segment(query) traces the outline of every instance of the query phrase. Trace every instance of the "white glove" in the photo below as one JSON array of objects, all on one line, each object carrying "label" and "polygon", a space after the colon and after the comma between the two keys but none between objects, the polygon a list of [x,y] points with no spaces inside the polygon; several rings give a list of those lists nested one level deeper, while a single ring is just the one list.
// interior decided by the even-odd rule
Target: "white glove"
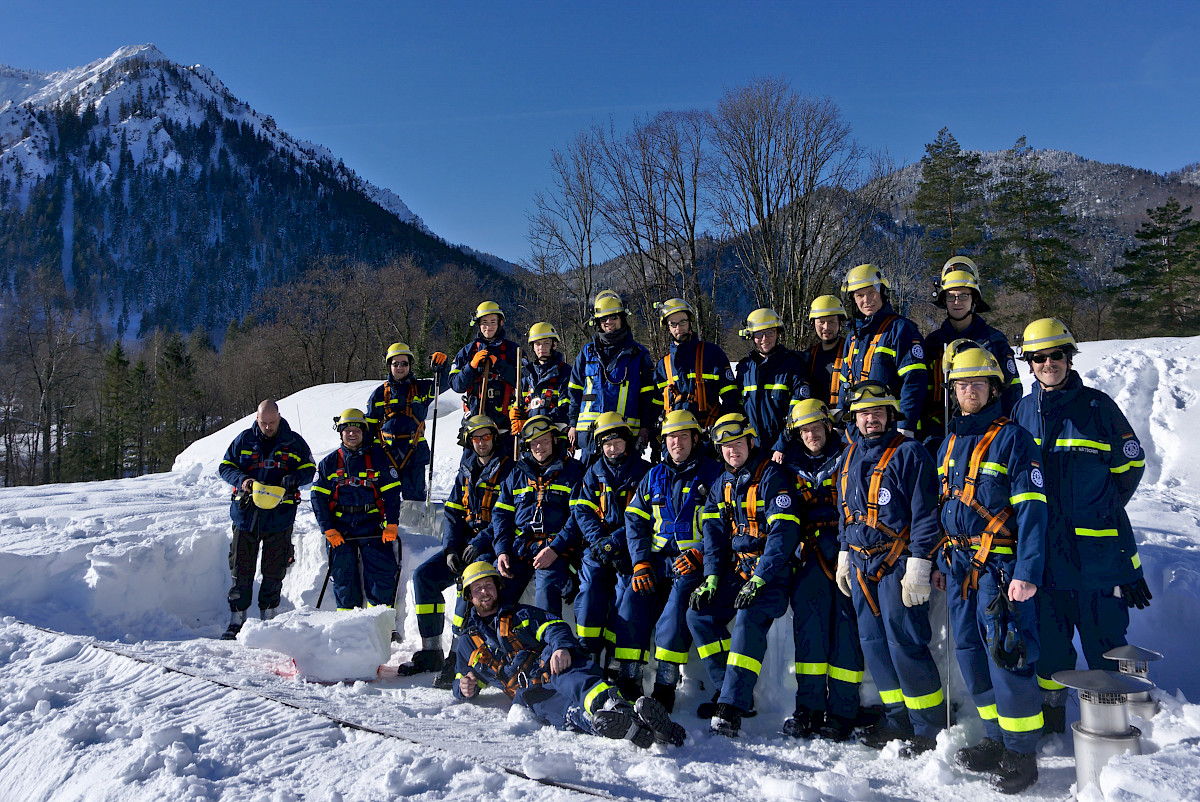
[{"label": "white glove", "polygon": [[901,434],[910,438],[916,439],[916,435],[914,430],[909,429],[899,428],[898,431]]},{"label": "white glove", "polygon": [[902,589],[902,602],[907,607],[914,607],[928,602],[931,594],[930,576],[932,564],[929,560],[910,556],[906,561],[905,574],[901,581]]},{"label": "white glove", "polygon": [[848,597],[851,597],[851,569],[848,550],[839,552],[835,577],[835,581],[841,593]]}]

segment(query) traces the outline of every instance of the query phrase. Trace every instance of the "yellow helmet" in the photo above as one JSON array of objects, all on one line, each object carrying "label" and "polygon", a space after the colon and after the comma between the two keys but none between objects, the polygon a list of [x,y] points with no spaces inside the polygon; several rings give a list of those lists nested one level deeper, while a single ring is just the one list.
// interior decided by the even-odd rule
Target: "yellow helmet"
[{"label": "yellow helmet", "polygon": [[359,426],[365,434],[368,428],[368,423],[363,412],[355,408],[348,408],[343,410],[340,416],[334,418],[334,429],[339,432],[347,426]]},{"label": "yellow helmet", "polygon": [[390,365],[391,360],[396,356],[408,356],[411,364],[415,359],[414,355],[406,343],[397,342],[390,345],[385,356],[385,364]]},{"label": "yellow helmet", "polygon": [[286,489],[280,486],[267,485],[255,480],[252,485],[252,499],[255,506],[261,509],[268,510],[275,508],[283,499],[286,493]]},{"label": "yellow helmet", "polygon": [[529,330],[527,340],[531,345],[536,342],[543,339],[551,339],[557,342],[561,342],[560,336],[551,324],[547,322],[540,322],[533,324]]},{"label": "yellow helmet", "polygon": [[1022,358],[1026,358],[1033,352],[1059,346],[1069,349],[1067,353],[1074,353],[1077,349],[1076,339],[1062,322],[1054,318],[1042,318],[1029,323],[1023,333],[1020,349]]},{"label": "yellow helmet", "polygon": [[943,274],[940,284],[940,288],[935,300],[935,305],[945,308],[946,304],[945,299],[947,292],[953,289],[960,289],[965,288],[974,292],[974,310],[981,313],[990,311],[990,306],[983,300],[981,286],[976,275],[966,270],[953,270]]},{"label": "yellow helmet", "polygon": [[977,266],[971,259],[965,256],[953,256],[945,262],[941,270],[941,278],[944,280],[948,273],[961,271],[970,273],[975,279],[977,283],[980,281],[980,274]]},{"label": "yellow helmet", "polygon": [[632,429],[629,423],[618,412],[603,412],[595,420],[592,427],[592,433],[593,441],[598,445],[608,438],[604,436],[614,432],[620,433],[624,429],[623,437],[628,440],[632,438]]},{"label": "yellow helmet", "polygon": [[521,444],[526,447],[534,440],[543,435],[548,434],[553,434],[557,435],[559,430],[548,416],[542,415],[536,415],[525,421],[520,431]]},{"label": "yellow helmet", "polygon": [[505,321],[505,316],[500,306],[494,301],[489,300],[483,302],[478,305],[470,322],[471,327],[477,325],[480,318],[487,315],[494,314],[499,316],[501,324]]},{"label": "yellow helmet", "polygon": [[502,576],[490,562],[481,560],[472,563],[465,568],[461,576],[461,583],[465,595],[468,588],[475,582],[488,577],[494,577],[498,586],[502,581]]},{"label": "yellow helmet", "polygon": [[596,297],[593,303],[593,314],[587,325],[594,326],[602,318],[616,314],[627,315],[628,311],[619,295],[612,290],[602,290]]},{"label": "yellow helmet", "polygon": [[859,411],[883,406],[890,407],[898,412],[900,408],[898,400],[887,386],[878,381],[865,381],[852,386],[850,393],[850,412],[855,413]]},{"label": "yellow helmet", "polygon": [[463,426],[464,436],[468,438],[476,432],[486,429],[493,429],[498,435],[499,429],[496,423],[488,416],[481,414],[477,414],[466,420]]},{"label": "yellow helmet", "polygon": [[841,300],[837,296],[831,295],[823,295],[814,299],[811,304],[808,317],[811,321],[819,318],[833,315],[837,315],[848,320],[849,316],[844,307]]},{"label": "yellow helmet", "polygon": [[659,312],[661,326],[666,327],[667,318],[676,313],[681,312],[687,313],[689,320],[694,321],[696,317],[695,309],[685,300],[681,298],[671,298],[666,301],[654,304],[654,308]]},{"label": "yellow helmet", "polygon": [[754,333],[775,329],[781,329],[785,326],[774,309],[767,308],[759,308],[750,313],[746,320],[745,327],[739,332],[739,336],[750,339]]},{"label": "yellow helmet", "polygon": [[848,294],[863,288],[873,286],[881,291],[890,288],[890,284],[880,268],[872,264],[862,264],[851,269],[846,275],[841,288],[842,294]]},{"label": "yellow helmet", "polygon": [[1003,374],[999,364],[994,355],[973,341],[964,338],[956,340],[947,345],[943,363],[947,381],[952,382],[959,379],[978,378],[992,378],[1003,382]]},{"label": "yellow helmet", "polygon": [[833,422],[826,404],[816,399],[809,398],[801,401],[790,408],[788,417],[787,428],[790,431],[815,422],[823,421],[831,426]]},{"label": "yellow helmet", "polygon": [[729,413],[720,417],[713,426],[711,430],[711,437],[713,444],[718,446],[732,442],[747,436],[757,439],[757,434],[754,428],[750,425],[746,416],[740,413]]},{"label": "yellow helmet", "polygon": [[690,430],[702,435],[702,429],[692,411],[681,409],[667,413],[661,426],[660,433],[664,439],[668,434]]}]

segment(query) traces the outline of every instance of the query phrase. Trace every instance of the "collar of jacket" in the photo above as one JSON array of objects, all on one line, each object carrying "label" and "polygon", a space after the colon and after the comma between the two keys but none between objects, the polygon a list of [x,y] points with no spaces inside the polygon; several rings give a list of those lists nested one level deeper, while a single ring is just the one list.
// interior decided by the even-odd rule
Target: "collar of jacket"
[{"label": "collar of jacket", "polygon": [[533,458],[532,454],[527,454],[522,457],[521,463],[524,467],[525,472],[536,477],[541,477],[549,473],[563,468],[565,458],[562,454],[560,449],[556,444],[556,449],[550,460],[544,464],[540,464]]},{"label": "collar of jacket", "polygon": [[961,436],[970,436],[982,434],[989,428],[992,423],[1002,416],[999,399],[995,399],[979,412],[971,415],[964,415],[957,412],[952,419],[950,428],[952,433]]},{"label": "collar of jacket", "polygon": [[872,438],[866,436],[859,430],[855,428],[852,438],[858,445],[858,449],[870,452],[877,450],[883,450],[886,446],[895,437],[898,432],[895,422],[891,422],[880,436]]},{"label": "collar of jacket", "polygon": [[989,327],[984,319],[977,313],[973,313],[973,319],[966,329],[960,332],[955,330],[948,316],[943,322],[941,328],[947,343],[962,338],[978,341],[985,339],[989,332]]},{"label": "collar of jacket", "polygon": [[814,475],[831,460],[836,458],[843,452],[843,447],[836,430],[831,432],[822,451],[815,455],[810,454],[799,439],[791,441],[794,445],[794,452],[790,455],[785,455],[785,464],[791,471],[810,475]]},{"label": "collar of jacket", "polygon": [[735,471],[728,468],[727,462],[725,465],[725,472],[732,476],[736,480],[744,474],[752,474],[758,467],[761,462],[770,459],[770,454],[762,449],[755,445],[751,450],[745,463]]},{"label": "collar of jacket", "polygon": [[610,333],[609,332],[597,331],[593,338],[594,343],[598,349],[608,349],[617,348],[627,343],[631,338],[631,330],[627,325],[623,325],[621,329]]},{"label": "collar of jacket", "polygon": [[764,354],[752,347],[746,358],[753,361],[757,364],[763,364],[777,356],[787,352],[788,349],[782,344],[782,338],[780,338],[772,349],[768,353]]},{"label": "collar of jacket", "polygon": [[1067,377],[1062,386],[1055,390],[1047,390],[1035,377],[1034,386],[1034,391],[1037,395],[1040,408],[1044,410],[1061,406],[1070,402],[1084,386],[1082,380],[1077,371],[1070,369]]},{"label": "collar of jacket", "polygon": [[255,437],[261,442],[265,444],[269,444],[278,441],[282,442],[285,436],[292,433],[289,425],[286,420],[281,415],[278,429],[273,437],[268,437],[264,434],[259,426],[257,419],[253,422],[251,429]]}]

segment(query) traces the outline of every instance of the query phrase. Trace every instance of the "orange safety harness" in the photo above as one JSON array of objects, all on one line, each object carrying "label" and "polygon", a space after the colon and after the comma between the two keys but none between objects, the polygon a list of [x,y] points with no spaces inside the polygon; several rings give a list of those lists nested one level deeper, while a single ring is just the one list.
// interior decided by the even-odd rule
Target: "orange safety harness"
[{"label": "orange safety harness", "polygon": [[[487,389],[492,366],[490,362],[476,379],[473,386],[474,396],[479,402],[474,414],[487,414],[487,400],[483,397],[488,391]],[[498,409],[503,412],[509,408],[514,394],[514,386],[503,381],[504,389]],[[480,350],[486,350],[487,346],[477,340],[473,343],[477,346],[470,352],[472,356]],[[470,391],[463,396],[464,412],[471,413],[468,400],[471,396]],[[502,350],[506,361],[512,361],[506,346]]]},{"label": "orange safety harness", "polygon": [[679,408],[684,404],[693,403],[697,406],[696,416],[702,427],[707,428],[719,417],[720,408],[719,404],[709,404],[703,369],[703,354],[705,343],[699,340],[695,346],[693,382],[694,393],[686,393],[680,390],[677,385],[678,379],[670,351],[664,356],[663,361],[667,378],[667,384],[663,391],[664,415]]},{"label": "orange safety harness", "polygon": [[[366,471],[358,477],[350,476],[345,469],[344,454],[340,447],[337,451],[337,469],[335,473],[335,482],[330,502],[330,510],[336,517],[341,517],[343,513],[352,513],[359,512],[368,513],[376,510],[381,516],[385,514],[383,500],[376,483],[380,476],[379,472],[373,469],[369,451],[364,454]],[[337,504],[338,492],[341,486],[370,487],[375,501],[373,505],[350,506]]]},{"label": "orange safety harness", "polygon": [[501,689],[511,698],[515,696],[517,690],[544,683],[546,679],[544,665],[541,671],[533,670],[540,659],[541,644],[537,642],[529,643],[519,637],[513,626],[513,612],[499,614],[496,624],[498,636],[504,639],[514,656],[523,652],[527,655],[521,664],[506,670],[505,663],[501,656],[496,654],[477,630],[473,630],[468,634],[474,647],[468,662],[469,667],[482,666],[491,670],[502,683]]},{"label": "orange safety harness", "polygon": [[1007,525],[1008,520],[1016,513],[1010,505],[994,515],[975,498],[979,470],[987,450],[1004,425],[1010,422],[1003,416],[991,424],[972,451],[963,488],[952,487],[949,482],[950,459],[957,435],[951,434],[946,446],[946,452],[942,464],[942,489],[940,501],[944,505],[949,499],[956,499],[967,506],[984,520],[987,526],[979,536],[945,535],[936,548],[974,549],[971,560],[971,567],[961,586],[961,598],[966,599],[970,590],[977,589],[979,576],[993,550],[999,547],[1013,548],[1016,544],[1016,539]]},{"label": "orange safety harness", "polygon": [[[389,447],[394,440],[410,441],[410,446],[400,462],[396,463],[389,452],[389,458],[399,473],[404,470],[415,450],[411,444],[418,442],[424,437],[425,422],[416,418],[412,411],[412,404],[416,396],[417,386],[415,381],[410,383],[403,414],[412,419],[416,424],[416,431],[408,434],[392,435],[384,433],[380,425],[380,436]],[[394,417],[399,417],[401,413],[394,411],[391,404],[391,382],[385,382],[384,391],[384,421],[389,420]]]},{"label": "orange safety harness", "polygon": [[887,535],[888,541],[865,547],[850,544],[850,548],[867,558],[885,554],[885,558],[876,572],[869,575],[856,566],[857,580],[873,613],[879,617],[880,610],[866,583],[867,578],[877,583],[892,565],[896,562],[907,547],[910,532],[907,526],[898,532],[879,520],[879,506],[878,498],[885,470],[899,447],[906,438],[898,433],[886,447],[880,459],[872,470],[866,501],[867,511],[865,515],[859,510],[851,511],[846,501],[850,461],[857,443],[852,443],[846,454],[839,477],[841,506],[845,525],[861,524]]},{"label": "orange safety harness", "polygon": [[[828,404],[831,409],[838,406],[841,380],[841,373],[844,363],[844,357],[842,353],[844,349],[844,339],[839,337],[839,343],[836,347],[837,355],[832,365],[832,369]],[[809,365],[815,365],[822,345],[819,342],[809,349]]]},{"label": "orange safety harness", "polygon": [[[553,538],[544,532],[544,522],[543,505],[546,493],[552,483],[552,476],[548,475],[534,478],[527,478],[528,486],[536,491],[535,509],[533,514],[528,532],[524,530],[518,530],[518,534],[524,545],[518,549],[519,556],[524,557],[529,563],[544,548],[550,543]],[[553,476],[557,476],[560,471],[555,471]]]},{"label": "orange safety harness", "polygon": [[[803,536],[803,559],[816,559],[820,567],[830,581],[835,581],[835,571],[815,544],[820,532],[818,523],[809,521]],[[820,497],[827,494],[823,488],[813,486],[798,475],[796,487],[804,502],[807,509],[812,510],[827,500]]]},{"label": "orange safety harness", "polygon": [[[478,532],[490,524],[494,504],[499,491],[501,480],[494,478],[504,475],[505,462],[512,459],[507,456],[501,456],[492,476],[492,480],[483,479],[474,487],[470,478],[463,484],[462,505],[466,511],[465,520],[474,532]],[[472,491],[478,488],[482,489],[482,495],[477,497],[477,503],[472,504]]]},{"label": "orange safety harness", "polygon": [[[872,336],[864,357],[856,382],[863,382],[869,379],[875,353],[880,341],[898,317],[894,315],[888,315],[883,318],[876,333]],[[857,352],[857,336],[855,336],[854,351]],[[850,366],[851,372],[853,368],[852,362]]]},{"label": "orange safety harness", "polygon": [[754,472],[747,488],[745,502],[746,524],[739,524],[736,513],[737,503],[734,497],[734,481],[726,481],[724,487],[724,512],[732,537],[746,536],[756,540],[754,550],[734,552],[735,567],[739,575],[745,580],[749,580],[765,547],[766,533],[767,528],[758,510],[758,489],[769,460],[763,459]]},{"label": "orange safety harness", "polygon": [[[598,500],[599,516],[602,523],[607,527],[606,519],[609,508],[608,503],[609,492],[604,492],[609,489],[613,495],[617,498],[619,510],[623,513],[636,492],[636,488],[630,488],[623,491],[617,490],[612,490],[603,483],[599,483],[595,490]],[[617,526],[623,526],[623,521],[617,524]]]},{"label": "orange safety harness", "polygon": [[[259,469],[281,468],[288,471],[286,459],[275,460],[269,457],[263,458],[256,447],[250,455],[250,463],[243,471],[248,474]],[[248,496],[247,492],[242,490],[240,484],[232,487],[232,496],[235,501]],[[299,489],[283,498],[280,503],[297,503],[301,497]]]}]

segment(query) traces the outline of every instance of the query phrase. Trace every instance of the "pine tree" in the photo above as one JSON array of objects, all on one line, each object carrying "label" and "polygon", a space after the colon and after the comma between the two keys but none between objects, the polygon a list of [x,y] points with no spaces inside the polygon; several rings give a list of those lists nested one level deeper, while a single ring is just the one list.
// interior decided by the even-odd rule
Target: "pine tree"
[{"label": "pine tree", "polygon": [[1072,242],[1077,237],[1071,217],[1064,212],[1066,192],[1054,183],[1053,176],[1041,167],[1037,155],[1022,136],[1003,156],[992,209],[992,224],[996,233],[994,250],[1000,270],[1000,278],[1012,289],[1032,293],[1040,315],[1060,314],[1070,318],[1070,304],[1067,296],[1070,261],[1079,255]]},{"label": "pine tree", "polygon": [[957,255],[981,256],[984,250],[983,235],[984,184],[988,176],[982,169],[979,154],[965,152],[947,128],[943,127],[934,142],[925,145],[926,155],[921,159],[922,173],[912,207],[914,218],[923,227],[922,244],[927,258],[935,271],[951,257]]},{"label": "pine tree", "polygon": [[1167,334],[1195,334],[1198,322],[1197,296],[1200,291],[1200,221],[1190,218],[1192,207],[1182,208],[1178,200],[1170,196],[1164,205],[1146,211],[1149,218],[1134,235],[1142,244],[1125,252],[1125,263],[1115,269],[1126,278],[1126,283],[1117,288],[1119,315],[1127,320],[1135,319],[1147,330]]},{"label": "pine tree", "polygon": [[105,478],[124,478],[126,448],[130,445],[132,433],[130,423],[134,411],[129,361],[119,340],[104,358],[100,394],[101,468]]}]

